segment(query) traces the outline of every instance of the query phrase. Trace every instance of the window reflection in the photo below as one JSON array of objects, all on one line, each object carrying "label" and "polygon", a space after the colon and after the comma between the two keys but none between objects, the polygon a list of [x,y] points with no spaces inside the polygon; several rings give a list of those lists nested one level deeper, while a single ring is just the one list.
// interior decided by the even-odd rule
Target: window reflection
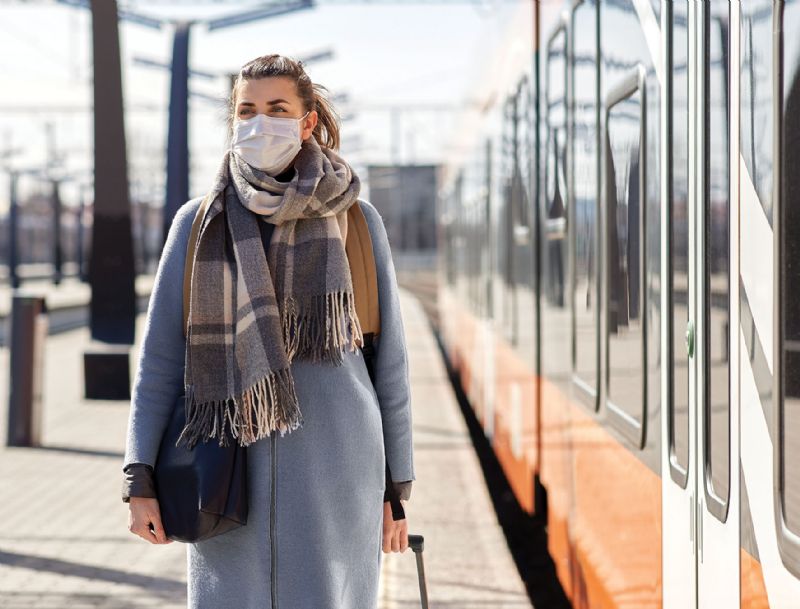
[{"label": "window reflection", "polygon": [[[705,342],[706,346],[705,361],[705,420],[709,430],[706,462],[710,469],[711,485],[716,496],[726,504],[728,500],[730,480],[729,335],[729,298],[730,292],[729,269],[729,225],[730,203],[729,191],[728,50],[728,2],[716,0],[707,6],[706,32],[708,69],[706,73],[707,111],[706,121],[707,134],[705,138],[708,170],[705,200],[706,233],[705,246]],[[720,520],[725,518],[718,512]]]},{"label": "window reflection", "polygon": [[668,218],[670,234],[669,248],[671,321],[671,356],[672,374],[670,390],[671,404],[671,414],[669,418],[672,459],[684,475],[688,471],[689,451],[689,415],[688,411],[689,393],[689,360],[685,342],[685,332],[688,322],[688,198],[689,112],[688,89],[689,83],[688,60],[688,0],[670,2],[672,35],[671,98],[671,113],[669,117],[668,137],[670,137],[669,210]]},{"label": "window reflection", "polygon": [[610,108],[608,115],[607,137],[608,155],[607,177],[608,233],[608,306],[609,359],[609,400],[637,422],[641,422],[644,382],[643,372],[644,342],[641,283],[643,270],[641,266],[642,231],[640,223],[642,211],[643,193],[640,182],[640,130],[642,118],[641,95],[638,91]]},{"label": "window reflection", "polygon": [[564,289],[566,269],[566,212],[567,194],[565,173],[566,169],[566,86],[565,75],[566,71],[565,50],[566,37],[562,31],[552,39],[548,53],[546,102],[547,102],[547,134],[544,224],[543,271],[545,275],[545,297],[550,304],[559,307],[564,307]]},{"label": "window reflection", "polygon": [[564,166],[564,147],[559,143],[563,138],[562,130],[554,129],[551,133],[552,146],[548,164],[551,169],[552,182],[548,182],[548,191],[553,193],[548,197],[545,222],[545,234],[547,258],[548,288],[547,296],[550,302],[559,307],[564,306],[565,257],[566,218]]},{"label": "window reflection", "polygon": [[516,141],[516,104],[513,97],[509,97],[504,105],[499,179],[501,199],[498,211],[501,237],[498,244],[498,252],[500,275],[504,281],[502,285],[502,306],[499,312],[501,316],[500,321],[506,338],[513,345],[516,337],[515,326],[515,264],[513,231],[514,227],[514,180],[516,156],[515,151]]},{"label": "window reflection", "polygon": [[762,206],[771,224],[772,218],[773,107],[772,77],[773,69],[772,32],[773,0],[749,0],[741,3],[741,35],[740,114],[741,152]]},{"label": "window reflection", "polygon": [[575,225],[574,247],[575,271],[574,285],[575,335],[575,372],[581,386],[592,393],[596,392],[597,384],[598,328],[596,239],[597,223],[599,167],[597,109],[597,33],[596,29],[597,5],[594,1],[581,4],[575,11],[573,24],[574,40],[574,81],[573,141],[571,151],[573,162],[574,221]]},{"label": "window reflection", "polygon": [[[800,172],[797,168],[797,160],[800,156],[800,41],[796,35],[784,35],[782,124],[783,130],[781,157],[781,223],[780,236],[782,243],[780,302],[782,323],[780,340],[783,378],[781,417],[782,436],[781,477],[784,516],[789,527],[795,534],[800,534],[800,315],[798,311],[800,300]],[[800,2],[793,0],[785,3],[783,19],[783,33],[795,33],[800,25]]]}]

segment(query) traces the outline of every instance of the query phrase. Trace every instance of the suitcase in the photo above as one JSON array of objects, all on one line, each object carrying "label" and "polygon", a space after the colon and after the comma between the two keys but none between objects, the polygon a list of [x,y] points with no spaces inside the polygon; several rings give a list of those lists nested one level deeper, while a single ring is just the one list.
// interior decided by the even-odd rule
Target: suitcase
[{"label": "suitcase", "polygon": [[409,545],[415,554],[417,568],[421,603],[422,609],[429,609],[426,582],[424,568],[423,556],[424,536],[415,534],[408,534]]}]

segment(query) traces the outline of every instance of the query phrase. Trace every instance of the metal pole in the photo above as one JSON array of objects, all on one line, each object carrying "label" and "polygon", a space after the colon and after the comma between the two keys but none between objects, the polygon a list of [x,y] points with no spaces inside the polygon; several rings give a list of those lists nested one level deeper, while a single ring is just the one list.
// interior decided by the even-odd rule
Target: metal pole
[{"label": "metal pole", "polygon": [[13,294],[12,299],[12,309],[10,319],[10,386],[7,437],[7,446],[41,446],[43,350],[49,326],[45,299],[41,296]]},{"label": "metal pole", "polygon": [[60,197],[60,181],[56,179],[51,181],[52,187],[53,246],[53,284],[59,285],[63,277],[62,267],[63,259],[61,243],[61,217],[62,207]]},{"label": "metal pole", "polygon": [[19,207],[17,197],[17,185],[19,174],[13,170],[9,172],[10,184],[9,234],[9,278],[11,287],[15,289],[19,287],[20,281],[17,270],[19,260],[18,249],[18,221]]},{"label": "metal pole", "polygon": [[135,284],[130,202],[125,137],[117,2],[113,0],[92,0],[93,65],[94,69],[94,216],[89,270],[91,290],[90,313],[91,339],[114,344],[133,345],[135,330]]},{"label": "metal pole", "polygon": [[171,78],[168,131],[166,191],[166,197],[162,230],[164,235],[161,243],[165,242],[173,218],[180,206],[189,199],[188,105],[189,45],[191,22],[180,22],[175,24]]},{"label": "metal pole", "polygon": [[77,232],[76,239],[76,259],[78,276],[81,282],[86,281],[85,265],[84,260],[84,227],[83,223],[85,210],[86,189],[83,185],[80,189],[79,204],[77,214],[77,223],[76,228]]}]

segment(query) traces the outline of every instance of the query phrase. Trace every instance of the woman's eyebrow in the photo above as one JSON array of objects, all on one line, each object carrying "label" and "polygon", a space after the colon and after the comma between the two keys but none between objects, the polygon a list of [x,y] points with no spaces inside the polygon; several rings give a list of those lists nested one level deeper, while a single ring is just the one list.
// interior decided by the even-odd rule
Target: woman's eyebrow
[{"label": "woman's eyebrow", "polygon": [[[287,100],[279,98],[277,99],[268,101],[267,104],[269,105],[273,105],[279,103],[291,103]],[[255,104],[251,102],[243,101],[244,102],[240,102],[240,106],[255,106]]]}]

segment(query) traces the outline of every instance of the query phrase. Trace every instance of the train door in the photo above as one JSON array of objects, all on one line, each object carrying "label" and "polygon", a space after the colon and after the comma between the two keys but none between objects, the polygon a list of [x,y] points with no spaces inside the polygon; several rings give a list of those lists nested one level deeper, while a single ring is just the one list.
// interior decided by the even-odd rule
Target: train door
[{"label": "train door", "polygon": [[691,285],[690,236],[693,224],[690,208],[691,185],[697,164],[692,157],[695,148],[689,134],[695,133],[694,114],[691,110],[694,87],[689,68],[696,52],[696,41],[689,35],[689,0],[663,2],[662,45],[665,60],[665,110],[661,115],[662,138],[662,197],[665,203],[662,207],[662,241],[665,245],[662,259],[662,308],[666,313],[662,318],[662,356],[667,365],[663,366],[662,397],[666,416],[662,417],[662,557],[663,609],[695,609],[697,600],[695,513],[696,509],[696,470],[689,461],[694,457],[695,418],[691,416],[693,403],[690,399],[690,365],[693,354],[694,327],[690,321]]},{"label": "train door", "polygon": [[697,69],[695,105],[698,124],[695,134],[701,138],[696,145],[695,193],[693,214],[696,229],[693,233],[694,343],[694,370],[693,396],[697,429],[695,457],[698,596],[698,607],[736,607],[739,602],[739,479],[736,465],[739,461],[739,408],[737,375],[738,345],[738,292],[738,172],[730,169],[738,167],[738,130],[731,125],[738,125],[738,71],[730,69],[732,55],[738,58],[739,38],[730,36],[732,18],[738,4],[722,0],[691,4],[699,55],[693,65]]},{"label": "train door", "polygon": [[800,125],[800,1],[751,0],[739,4],[741,94],[739,127],[741,136],[740,159],[741,260],[739,285],[741,308],[740,324],[741,450],[741,607],[795,608],[800,600],[800,428],[798,401],[800,394],[800,335],[797,312],[800,283],[798,259],[800,232],[798,199],[800,176],[797,166]]},{"label": "train door", "polygon": [[738,178],[737,165],[738,135],[738,98],[732,103],[731,92],[738,92],[738,73],[729,69],[732,55],[738,56],[738,39],[731,40],[732,5],[723,0],[700,3],[667,2],[664,48],[667,59],[667,107],[662,127],[666,132],[665,215],[662,228],[668,246],[662,270],[666,276],[665,305],[669,311],[662,328],[669,339],[665,348],[667,362],[664,390],[667,412],[664,433],[665,453],[662,466],[664,523],[664,607],[735,607],[739,598],[739,574],[738,429],[738,384],[736,380],[738,349],[738,300],[730,286],[738,286],[738,221]]}]

